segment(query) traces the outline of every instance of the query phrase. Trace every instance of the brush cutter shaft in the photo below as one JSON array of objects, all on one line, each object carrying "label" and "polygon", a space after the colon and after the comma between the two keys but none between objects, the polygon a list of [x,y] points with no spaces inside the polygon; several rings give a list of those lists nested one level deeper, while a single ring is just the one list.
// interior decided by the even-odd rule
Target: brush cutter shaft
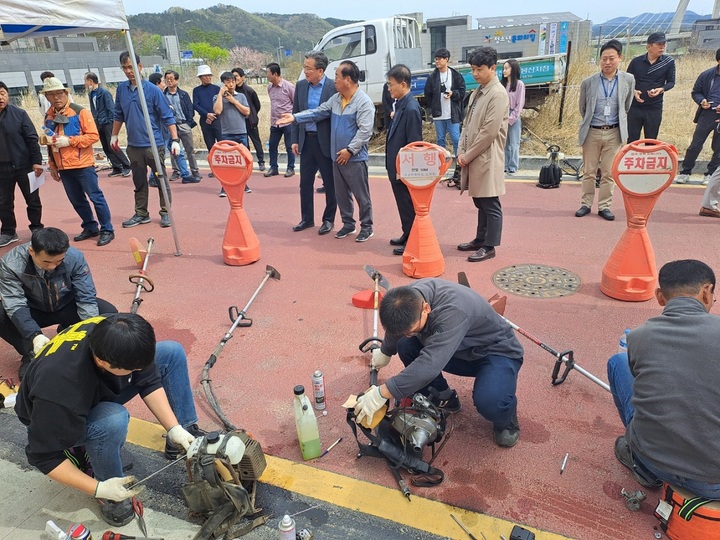
[{"label": "brush cutter shaft", "polygon": [[149,262],[150,253],[155,239],[151,237],[148,240],[147,250],[144,258],[142,268],[139,273],[130,275],[129,281],[137,286],[131,309],[131,313],[136,314],[142,301],[140,297],[142,291],[152,292],[154,289],[154,284],[151,279],[147,277],[146,272]]}]

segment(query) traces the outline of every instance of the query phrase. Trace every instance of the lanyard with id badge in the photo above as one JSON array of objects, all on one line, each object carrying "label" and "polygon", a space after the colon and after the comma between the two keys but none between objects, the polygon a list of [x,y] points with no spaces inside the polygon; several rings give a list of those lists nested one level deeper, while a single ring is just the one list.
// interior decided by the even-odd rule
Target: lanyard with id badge
[{"label": "lanyard with id badge", "polygon": [[601,83],[605,97],[605,103],[603,111],[603,114],[606,118],[611,116],[611,106],[608,100],[612,97],[615,90],[617,86],[618,80],[618,76],[616,72],[609,94],[606,86],[605,79],[602,74],[600,75],[601,79]]}]

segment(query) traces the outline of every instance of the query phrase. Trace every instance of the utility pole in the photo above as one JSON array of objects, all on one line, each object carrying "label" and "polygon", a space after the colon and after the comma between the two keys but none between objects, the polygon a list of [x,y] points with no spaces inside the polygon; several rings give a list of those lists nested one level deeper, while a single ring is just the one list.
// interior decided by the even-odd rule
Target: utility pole
[{"label": "utility pole", "polygon": [[276,51],[277,55],[277,63],[280,64],[280,52],[283,48],[280,43],[280,38],[278,38],[278,46]]}]

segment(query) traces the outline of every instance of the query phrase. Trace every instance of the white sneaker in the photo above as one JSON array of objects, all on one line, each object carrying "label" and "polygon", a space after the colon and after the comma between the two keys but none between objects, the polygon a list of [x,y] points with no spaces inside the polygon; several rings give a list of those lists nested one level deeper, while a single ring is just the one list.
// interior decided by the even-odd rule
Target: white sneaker
[{"label": "white sneaker", "polygon": [[679,174],[675,179],[675,183],[680,184],[686,184],[690,179],[690,175],[688,174]]},{"label": "white sneaker", "polygon": [[704,175],[704,178],[702,182],[702,185],[708,185],[709,183],[709,181],[712,175],[711,174],[708,174]]}]

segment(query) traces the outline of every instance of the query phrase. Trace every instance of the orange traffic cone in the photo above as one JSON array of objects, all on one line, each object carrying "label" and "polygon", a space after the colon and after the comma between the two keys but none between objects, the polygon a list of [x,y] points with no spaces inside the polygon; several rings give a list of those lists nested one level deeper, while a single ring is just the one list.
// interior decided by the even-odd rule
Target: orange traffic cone
[{"label": "orange traffic cone", "polygon": [[230,205],[230,209],[223,239],[222,248],[224,263],[230,265],[246,265],[258,261],[260,257],[260,250],[259,241],[243,208],[244,191],[246,183],[252,172],[253,162],[252,155],[249,149],[243,145],[232,141],[219,141],[214,145],[209,154],[208,159],[211,169],[225,191]]}]

